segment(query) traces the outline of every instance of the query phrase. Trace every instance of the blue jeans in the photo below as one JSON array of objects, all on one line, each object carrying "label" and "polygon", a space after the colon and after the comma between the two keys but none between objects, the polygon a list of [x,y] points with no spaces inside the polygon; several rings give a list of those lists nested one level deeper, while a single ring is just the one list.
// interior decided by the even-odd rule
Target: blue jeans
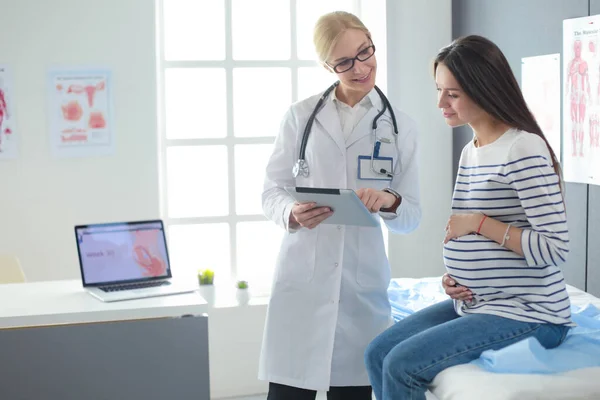
[{"label": "blue jeans", "polygon": [[534,337],[546,348],[554,348],[563,341],[570,327],[558,325],[522,322],[488,314],[471,314],[461,317],[455,312],[452,300],[447,300],[419,311],[398,322],[374,339],[366,349],[365,358],[366,365],[373,391],[378,400],[424,400],[427,388],[438,373],[445,369],[456,365],[468,363],[478,358],[483,351],[500,349],[529,337]]}]

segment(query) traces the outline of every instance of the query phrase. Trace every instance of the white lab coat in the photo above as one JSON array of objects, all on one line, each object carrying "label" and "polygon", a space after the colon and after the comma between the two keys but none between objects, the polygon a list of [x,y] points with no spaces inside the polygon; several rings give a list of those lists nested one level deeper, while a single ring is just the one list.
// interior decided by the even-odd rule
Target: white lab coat
[{"label": "white lab coat", "polygon": [[[316,95],[291,106],[284,119],[267,167],[263,196],[263,208],[265,215],[286,230],[278,256],[260,357],[259,378],[271,382],[313,390],[326,390],[331,386],[369,386],[363,357],[367,343],[392,324],[387,290],[391,276],[381,228],[362,227],[321,224],[314,229],[289,230],[288,221],[294,199],[282,188],[289,186],[357,189],[363,187],[382,189],[389,186],[402,195],[403,199],[395,214],[380,213],[389,229],[397,233],[408,233],[417,228],[421,218],[417,164],[417,132],[415,123],[405,114],[394,108],[399,130],[398,144],[400,153],[402,173],[391,181],[357,180],[358,155],[371,155],[373,140],[371,123],[383,105],[377,91],[373,90],[368,94],[373,105],[348,138],[344,138],[335,104],[328,98],[314,121],[306,151],[306,160],[310,169],[309,177],[293,177],[292,168],[297,160],[304,127],[320,96]],[[392,144],[382,144],[379,156],[397,157]],[[385,123],[378,132],[380,136],[392,137],[392,125]]]}]

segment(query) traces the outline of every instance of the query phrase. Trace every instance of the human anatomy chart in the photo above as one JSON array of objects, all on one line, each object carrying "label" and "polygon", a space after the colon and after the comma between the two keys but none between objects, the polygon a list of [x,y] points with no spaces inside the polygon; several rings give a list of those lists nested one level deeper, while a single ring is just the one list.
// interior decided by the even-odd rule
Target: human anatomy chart
[{"label": "human anatomy chart", "polygon": [[549,54],[545,55],[522,58],[521,68],[522,91],[528,106],[546,137],[556,156],[560,159],[561,149],[560,103],[561,99],[560,94],[560,54]]},{"label": "human anatomy chart", "polygon": [[16,130],[15,121],[14,105],[13,82],[11,72],[8,66],[4,65],[0,65],[0,159],[9,159],[16,158],[18,154],[17,140],[18,138]]},{"label": "human anatomy chart", "polygon": [[600,15],[588,17],[571,19],[563,21],[563,146],[563,161],[564,177],[566,181],[593,184],[600,184],[600,142],[599,138],[600,110],[600,50],[599,45]]},{"label": "human anatomy chart", "polygon": [[113,154],[114,148],[114,136],[112,110],[112,90],[109,71],[103,70],[72,70],[70,71],[51,71],[49,78],[50,104],[50,130],[52,149],[55,156],[62,157],[69,157],[103,155]]}]

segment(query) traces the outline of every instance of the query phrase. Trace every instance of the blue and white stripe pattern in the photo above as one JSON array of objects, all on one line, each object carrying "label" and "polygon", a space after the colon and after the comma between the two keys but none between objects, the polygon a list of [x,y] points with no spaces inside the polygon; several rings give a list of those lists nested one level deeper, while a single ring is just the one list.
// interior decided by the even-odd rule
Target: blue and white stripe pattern
[{"label": "blue and white stripe pattern", "polygon": [[471,289],[475,299],[470,303],[456,302],[457,312],[462,315],[466,313],[486,313],[523,321],[562,324],[570,324],[570,303],[560,265],[565,262],[569,249],[569,240],[565,208],[558,178],[553,169],[550,155],[543,139],[533,134],[511,129],[491,144],[478,148],[471,142],[463,149],[452,204],[452,213],[480,213],[522,229],[521,242],[525,258],[481,235],[471,234],[452,240],[445,245],[443,253],[447,271],[458,283]]}]

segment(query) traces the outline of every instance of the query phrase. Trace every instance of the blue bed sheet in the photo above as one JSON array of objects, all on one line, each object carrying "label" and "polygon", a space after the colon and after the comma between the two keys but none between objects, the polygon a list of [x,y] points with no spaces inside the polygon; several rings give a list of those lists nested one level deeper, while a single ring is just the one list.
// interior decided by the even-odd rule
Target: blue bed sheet
[{"label": "blue bed sheet", "polygon": [[440,276],[433,278],[425,278],[421,279],[405,278],[393,279],[389,286],[388,291],[393,317],[396,322],[417,311],[428,306],[448,299],[448,297],[443,290]]},{"label": "blue bed sheet", "polygon": [[[501,373],[530,373],[549,374],[590,367],[600,367],[600,310],[594,306],[589,304],[583,307],[572,306],[572,319],[578,325],[570,330],[564,342],[557,348],[548,350],[542,347],[536,339],[529,338],[497,351],[487,351],[482,353],[481,357],[472,363],[487,371]],[[394,320],[398,321],[415,312],[434,303],[448,299],[443,290],[440,276],[435,278],[415,279],[405,278],[392,280],[388,290]]]}]

